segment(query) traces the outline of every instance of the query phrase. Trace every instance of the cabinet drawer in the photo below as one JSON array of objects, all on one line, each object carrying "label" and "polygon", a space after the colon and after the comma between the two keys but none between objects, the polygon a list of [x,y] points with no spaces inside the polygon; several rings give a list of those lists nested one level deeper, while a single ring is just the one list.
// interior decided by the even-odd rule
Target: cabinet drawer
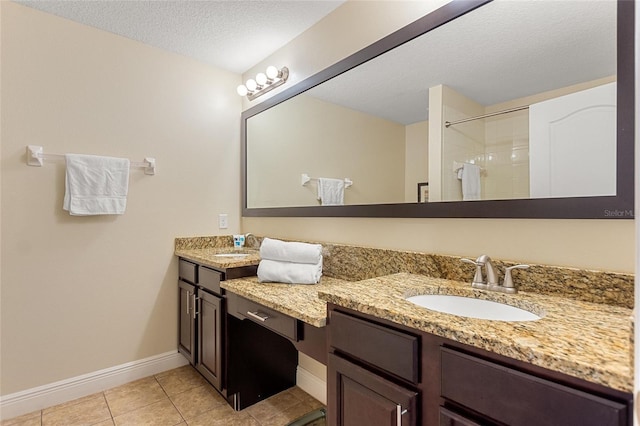
[{"label": "cabinet drawer", "polygon": [[359,319],[333,310],[330,317],[330,344],[339,351],[348,354],[414,383],[418,383],[419,373],[418,337]]},{"label": "cabinet drawer", "polygon": [[515,370],[446,348],[441,348],[441,395],[446,399],[461,405],[499,422],[511,425],[595,425],[599,426],[628,424],[626,405]]},{"label": "cabinet drawer", "polygon": [[460,415],[449,410],[443,407],[439,407],[439,426],[483,426],[475,421]]},{"label": "cabinet drawer", "polygon": [[219,294],[221,293],[220,284],[222,277],[222,273],[202,266],[199,266],[199,280],[198,284],[206,289],[211,292]]},{"label": "cabinet drawer", "polygon": [[193,263],[187,261],[183,259],[179,259],[179,277],[185,281],[195,284],[197,283],[197,265]]},{"label": "cabinet drawer", "polygon": [[294,341],[298,341],[299,336],[298,329],[298,323],[296,319],[264,306],[258,303],[244,298],[233,293],[227,293],[227,308],[229,313],[237,317],[243,318],[247,318],[256,323],[280,334]]}]

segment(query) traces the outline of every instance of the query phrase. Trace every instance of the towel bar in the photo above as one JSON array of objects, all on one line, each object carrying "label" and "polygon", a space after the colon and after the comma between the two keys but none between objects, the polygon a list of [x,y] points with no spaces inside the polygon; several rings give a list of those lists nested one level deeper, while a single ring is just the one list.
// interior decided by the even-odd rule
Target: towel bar
[{"label": "towel bar", "polygon": [[[57,160],[64,159],[64,154],[45,154],[42,146],[29,145],[26,147],[27,159],[27,165],[39,167],[43,166],[44,160]],[[138,162],[130,161],[130,167],[142,168],[146,170],[143,172],[147,175],[155,175],[156,165],[156,160],[152,157],[145,157],[143,162]]]},{"label": "towel bar", "polygon": [[[464,166],[465,162],[459,162],[454,160],[453,163],[452,169],[453,173],[457,173]],[[486,176],[487,173],[485,168],[484,167],[480,167],[480,172],[481,176]],[[475,163],[467,162],[465,163],[469,164],[473,164]]]},{"label": "towel bar", "polygon": [[[319,178],[313,178],[308,175],[309,174],[303,173],[301,176],[301,185],[303,186],[307,183],[312,180],[316,180]],[[344,178],[345,188],[348,188],[353,185],[353,181],[352,180],[348,178]]]}]

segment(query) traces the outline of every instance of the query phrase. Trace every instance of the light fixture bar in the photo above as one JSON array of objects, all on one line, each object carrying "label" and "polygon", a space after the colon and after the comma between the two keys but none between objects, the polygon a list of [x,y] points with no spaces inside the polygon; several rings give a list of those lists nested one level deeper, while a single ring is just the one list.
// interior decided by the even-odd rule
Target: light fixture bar
[{"label": "light fixture bar", "polygon": [[243,85],[238,86],[237,91],[240,96],[246,96],[251,101],[264,94],[283,84],[287,81],[289,75],[289,71],[287,67],[283,67],[279,70],[274,67],[268,67],[266,75],[260,72],[255,79],[250,79]]}]

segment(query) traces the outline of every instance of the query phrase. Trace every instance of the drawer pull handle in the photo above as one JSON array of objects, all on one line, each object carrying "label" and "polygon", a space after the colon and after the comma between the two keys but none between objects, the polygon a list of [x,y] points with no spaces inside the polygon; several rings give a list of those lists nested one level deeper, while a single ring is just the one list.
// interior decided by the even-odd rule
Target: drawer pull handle
[{"label": "drawer pull handle", "polygon": [[267,321],[270,317],[267,315],[258,311],[255,312],[247,311],[247,315],[248,315],[253,318],[262,322],[263,322]]},{"label": "drawer pull handle", "polygon": [[198,307],[198,301],[202,299],[198,297],[194,294],[193,295],[193,319],[195,320],[197,316],[200,313]]},{"label": "drawer pull handle", "polygon": [[399,403],[396,407],[397,419],[397,423],[395,423],[399,426],[402,424],[402,415],[406,414],[409,411],[406,409],[403,410],[401,405]]}]

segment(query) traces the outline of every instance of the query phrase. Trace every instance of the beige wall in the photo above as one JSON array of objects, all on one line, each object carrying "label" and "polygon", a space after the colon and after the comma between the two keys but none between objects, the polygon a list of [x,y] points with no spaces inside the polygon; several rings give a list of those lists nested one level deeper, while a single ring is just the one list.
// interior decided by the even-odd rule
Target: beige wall
[{"label": "beige wall", "polygon": [[[629,220],[511,220],[471,219],[398,219],[336,218],[243,218],[243,231],[275,237],[337,242],[471,256],[486,253],[496,258],[527,262],[634,273],[634,222]],[[368,2],[348,1],[330,16],[244,75],[247,79],[271,63],[290,66],[294,74],[291,85],[319,71],[398,28],[420,17],[436,6],[433,2]],[[288,82],[281,90],[291,86]]]},{"label": "beige wall", "polygon": [[[175,236],[226,234],[239,231],[239,116],[242,104],[235,91],[241,77],[182,57],[3,0],[0,4],[2,45],[1,188],[1,394],[5,395],[177,349],[176,292],[177,263],[173,255],[173,240]],[[61,209],[64,190],[64,163],[47,161],[42,168],[25,166],[25,145],[41,145],[47,153],[80,153],[126,157],[140,161],[145,156],[156,156],[158,167],[156,176],[145,176],[140,169],[131,172],[127,211],[123,216],[71,217]],[[229,213],[229,230],[217,230],[217,213]]]},{"label": "beige wall", "polygon": [[334,104],[304,94],[248,119],[247,132],[252,142],[247,149],[248,207],[317,206],[317,180],[301,186],[301,174],[305,173],[314,178],[349,178],[355,183],[344,191],[344,204],[398,203],[404,201],[405,157],[405,126]]},{"label": "beige wall", "polygon": [[286,66],[290,69],[290,75],[286,84],[252,101],[244,100],[244,110],[267,99],[331,65],[358,51],[362,48],[404,26],[445,4],[451,0],[430,0],[426,1],[404,0],[347,0],[346,2],[316,24],[269,57],[256,65],[243,74],[243,81],[254,77],[257,73],[265,71],[267,66],[272,65],[279,67]]}]

